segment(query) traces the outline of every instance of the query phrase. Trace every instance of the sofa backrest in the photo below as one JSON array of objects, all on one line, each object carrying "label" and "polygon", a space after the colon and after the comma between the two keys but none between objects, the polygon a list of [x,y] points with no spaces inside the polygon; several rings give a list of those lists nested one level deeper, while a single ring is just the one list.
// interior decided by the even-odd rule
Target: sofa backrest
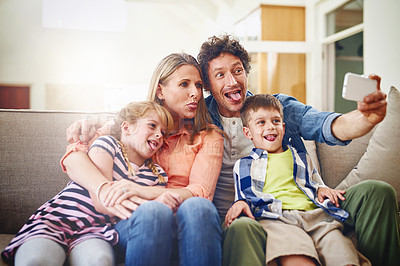
[{"label": "sofa backrest", "polygon": [[68,176],[62,172],[59,162],[67,147],[66,134],[66,128],[75,121],[86,118],[106,120],[111,119],[113,115],[109,113],[92,113],[48,111],[13,110],[0,110],[0,229],[0,233],[16,233],[36,209],[59,192],[69,181]]},{"label": "sofa backrest", "polygon": [[316,143],[316,151],[319,162],[320,169],[320,173],[326,185],[332,188],[336,188],[347,176],[350,172],[357,164],[366,151],[370,138],[373,132],[371,132],[366,135],[360,138],[354,139],[349,145],[345,146],[330,146],[326,144],[322,143]]}]

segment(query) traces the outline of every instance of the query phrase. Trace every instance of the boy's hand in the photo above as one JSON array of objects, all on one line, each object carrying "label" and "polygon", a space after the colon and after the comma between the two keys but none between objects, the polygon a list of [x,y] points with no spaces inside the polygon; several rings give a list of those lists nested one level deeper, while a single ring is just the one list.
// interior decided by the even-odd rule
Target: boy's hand
[{"label": "boy's hand", "polygon": [[245,201],[241,200],[240,200],[236,202],[235,202],[228,211],[226,216],[225,217],[225,226],[228,227],[242,212],[250,218],[255,219],[248,205]]},{"label": "boy's hand", "polygon": [[345,200],[345,197],[342,195],[345,194],[345,190],[336,190],[326,187],[320,187],[317,192],[318,197],[318,201],[322,203],[323,202],[325,198],[327,198],[337,207],[339,207],[339,203],[338,198],[343,201]]}]

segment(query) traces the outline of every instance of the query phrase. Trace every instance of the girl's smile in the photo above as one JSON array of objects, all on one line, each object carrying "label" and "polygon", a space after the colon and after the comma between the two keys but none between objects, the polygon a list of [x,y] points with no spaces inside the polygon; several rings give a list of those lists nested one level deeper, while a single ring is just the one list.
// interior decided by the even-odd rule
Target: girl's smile
[{"label": "girl's smile", "polygon": [[164,126],[159,117],[156,111],[151,111],[146,117],[138,119],[135,124],[130,124],[125,121],[122,125],[122,131],[121,142],[126,146],[129,160],[139,166],[143,164],[145,160],[153,156],[156,151],[162,146],[163,142],[164,134],[165,130]]}]

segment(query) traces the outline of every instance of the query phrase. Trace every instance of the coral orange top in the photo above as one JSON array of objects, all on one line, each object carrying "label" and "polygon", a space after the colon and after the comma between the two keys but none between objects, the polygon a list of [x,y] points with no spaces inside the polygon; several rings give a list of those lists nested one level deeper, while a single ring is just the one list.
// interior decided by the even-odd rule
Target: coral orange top
[{"label": "coral orange top", "polygon": [[212,200],[219,175],[221,170],[223,153],[223,137],[218,131],[212,130],[208,132],[205,130],[200,132],[194,139],[192,144],[190,144],[190,135],[184,126],[178,133],[168,137],[166,141],[154,157],[154,161],[162,167],[167,174],[168,178],[167,188],[187,188],[194,196],[203,197]]},{"label": "coral orange top", "polygon": [[[223,152],[223,137],[218,131],[212,130],[208,132],[205,130],[200,132],[194,139],[192,145],[190,142],[190,135],[185,127],[182,127],[180,131],[176,134],[169,136],[160,149],[154,156],[154,162],[158,164],[164,169],[167,174],[168,178],[167,188],[187,188],[194,196],[203,197],[212,200],[222,164]],[[68,146],[65,154],[62,158],[60,163],[64,171],[66,171],[63,161],[71,152],[80,151],[87,151],[88,145],[81,142],[77,142]],[[102,127],[97,133],[90,143],[99,136],[107,133],[101,131]],[[218,127],[211,125],[216,129]]]}]

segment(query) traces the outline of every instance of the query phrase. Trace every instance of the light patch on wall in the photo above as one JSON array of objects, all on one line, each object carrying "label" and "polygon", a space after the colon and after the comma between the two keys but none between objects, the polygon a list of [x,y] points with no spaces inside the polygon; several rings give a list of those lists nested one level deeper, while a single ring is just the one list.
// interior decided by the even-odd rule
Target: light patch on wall
[{"label": "light patch on wall", "polygon": [[104,104],[102,94],[103,89],[102,85],[98,84],[66,84],[53,83],[49,84],[45,84],[46,90],[46,110],[62,110],[85,111],[104,111]]},{"label": "light patch on wall", "polygon": [[127,25],[127,10],[126,1],[122,0],[42,0],[42,23],[43,27],[52,28],[63,29],[86,30],[103,31],[122,32],[126,31]]},{"label": "light patch on wall", "polygon": [[104,106],[106,111],[118,111],[130,102],[144,101],[147,97],[148,85],[144,84],[106,84],[104,90]]}]

